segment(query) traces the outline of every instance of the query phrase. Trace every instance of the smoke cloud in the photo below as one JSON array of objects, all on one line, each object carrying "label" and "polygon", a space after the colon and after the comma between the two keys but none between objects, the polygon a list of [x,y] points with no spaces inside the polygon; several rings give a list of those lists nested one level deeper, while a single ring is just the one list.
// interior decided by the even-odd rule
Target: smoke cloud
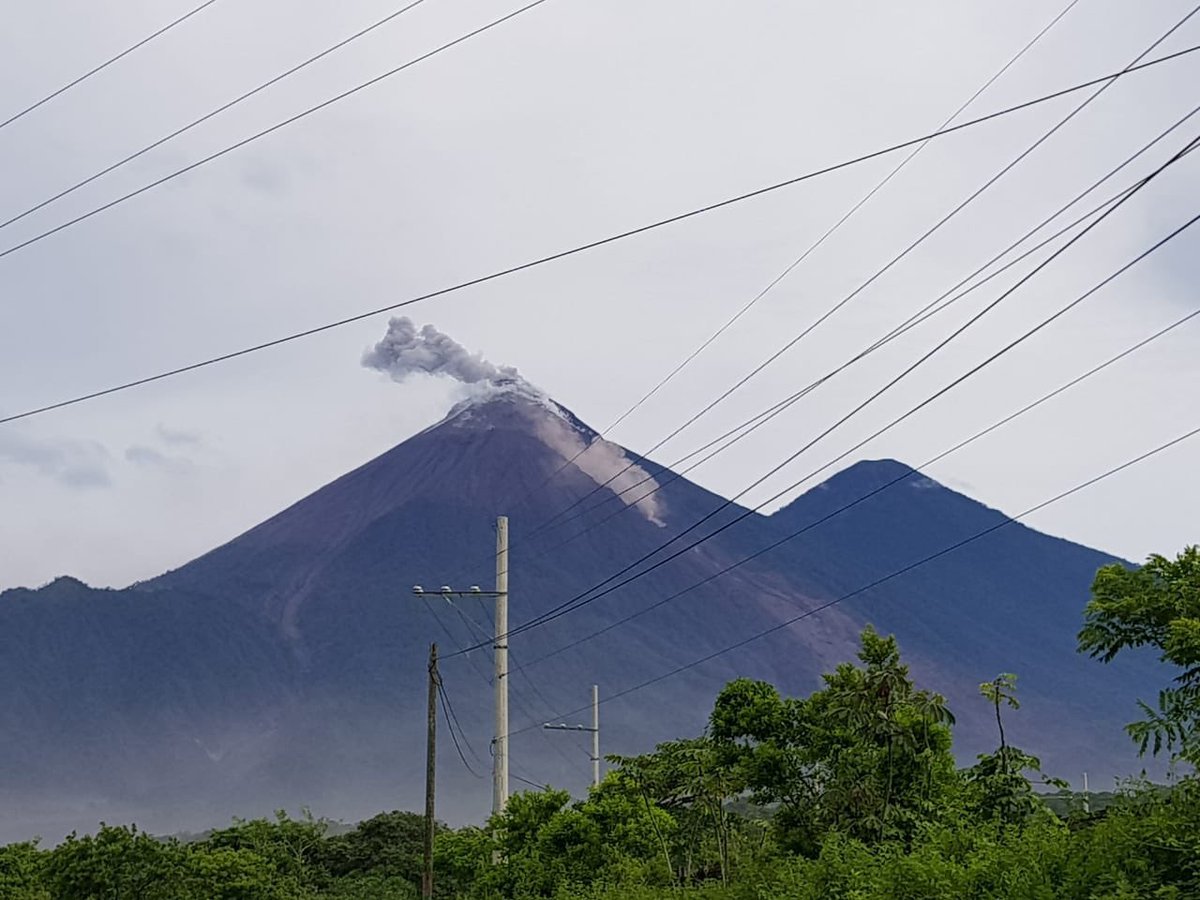
[{"label": "smoke cloud", "polygon": [[531,424],[541,441],[598,485],[604,485],[620,495],[625,505],[635,505],[650,522],[663,527],[661,496],[654,492],[659,484],[642,466],[632,462],[621,447],[597,437],[593,438],[577,428],[549,396],[529,382],[513,367],[495,365],[478,353],[472,353],[431,324],[418,328],[408,317],[395,317],[390,320],[386,336],[363,354],[362,366],[385,373],[399,384],[416,375],[446,376],[467,386],[471,405],[484,402],[501,394],[518,395],[533,402],[530,408],[538,410]]},{"label": "smoke cloud", "polygon": [[515,368],[494,365],[478,353],[473,354],[446,334],[429,324],[418,329],[411,319],[404,317],[395,317],[390,320],[386,336],[363,355],[362,365],[386,373],[399,384],[414,374],[446,376],[468,385],[486,384],[495,387],[530,386]]}]

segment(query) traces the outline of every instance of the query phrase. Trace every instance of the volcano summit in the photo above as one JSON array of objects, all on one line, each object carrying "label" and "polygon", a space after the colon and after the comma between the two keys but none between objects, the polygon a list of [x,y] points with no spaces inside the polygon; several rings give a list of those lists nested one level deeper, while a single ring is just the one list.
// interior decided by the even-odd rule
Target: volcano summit
[{"label": "volcano summit", "polygon": [[[742,508],[603,438],[515,372],[474,357],[435,330],[398,319],[363,362],[399,381],[421,372],[457,377],[469,396],[439,422],[191,563],[123,590],[95,590],[69,578],[0,594],[0,841],[131,819],[156,832],[202,827],[286,806],[351,819],[386,808],[419,808],[423,775],[425,665],[428,643],[438,641],[444,653],[487,640],[489,608],[480,601],[413,598],[411,584],[489,584],[493,568],[491,524],[498,513],[511,516],[511,621],[516,626],[574,598],[713,513],[697,537],[744,513]],[[716,690],[736,675],[765,678],[796,694],[817,688],[820,673],[853,655],[858,632],[867,621],[896,634],[919,682],[946,695],[958,718],[957,745],[967,758],[992,744],[990,712],[973,687],[1005,670],[1020,674],[1024,707],[1009,727],[1015,741],[1061,775],[1126,773],[1138,764],[1119,727],[1161,679],[1152,662],[1122,659],[1105,668],[1074,653],[1074,638],[1094,571],[1113,557],[1013,524],[988,537],[750,644],[603,705],[603,753],[631,754],[703,728]],[[581,789],[587,782],[586,750],[538,726],[584,704],[592,682],[609,696],[727,647],[997,523],[1003,516],[893,460],[858,462],[771,516],[754,515],[622,588],[512,639],[512,768],[520,779]],[[490,735],[490,656],[482,649],[445,662],[442,677],[484,772]],[[489,807],[490,787],[464,770],[450,750],[440,762],[442,815],[452,821],[483,817]],[[742,566],[729,566],[890,481],[897,483]]]}]

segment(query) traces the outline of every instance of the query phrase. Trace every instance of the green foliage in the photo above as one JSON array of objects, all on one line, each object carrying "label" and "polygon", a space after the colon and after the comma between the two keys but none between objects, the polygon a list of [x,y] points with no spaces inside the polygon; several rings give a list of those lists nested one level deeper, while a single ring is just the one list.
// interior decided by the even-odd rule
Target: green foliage
[{"label": "green foliage", "polygon": [[1064,789],[1068,786],[1065,781],[1043,774],[1039,759],[1006,743],[1001,712],[1002,704],[1015,710],[1021,708],[1016,695],[1016,674],[1002,673],[991,681],[979,685],[980,692],[994,708],[1000,743],[996,753],[979,755],[977,764],[966,771],[965,775],[969,788],[967,803],[977,814],[1009,824],[1022,824],[1032,817],[1049,813],[1047,807],[1034,793],[1033,782]]},{"label": "green foliage", "polygon": [[1064,890],[1067,896],[1106,898],[1191,898],[1200,896],[1200,782],[1191,777],[1167,791],[1147,785],[1137,785],[1106,810],[1106,814],[1090,827],[1080,830],[1075,838],[1071,859],[1064,878]]},{"label": "green foliage", "polygon": [[[950,753],[953,718],[941,696],[914,685],[894,639],[864,630],[857,662],[839,665],[809,697],[784,697],[768,683],[739,678],[720,691],[705,735],[660,744],[651,754],[611,758],[615,768],[583,800],[554,789],[519,794],[483,827],[437,828],[434,850],[436,896],[464,900],[960,900],[1160,900],[1200,897],[1200,780],[1191,776],[1169,787],[1135,784],[1096,800],[1087,815],[1064,789],[1050,799],[1034,792],[1035,785],[1066,785],[1041,773],[1039,760],[1006,742],[1003,713],[1020,709],[1014,674],[1004,673],[978,687],[995,714],[999,748],[959,772]],[[339,834],[307,813],[296,820],[281,812],[271,819],[240,820],[190,841],[154,838],[133,827],[102,826],[95,835],[71,836],[51,851],[28,842],[0,848],[0,899],[27,900],[411,900],[417,897],[423,851],[423,819],[409,812],[385,812]],[[1200,626],[1195,625],[1200,556],[1193,547],[1174,562],[1157,557],[1136,574],[1114,566],[1100,571],[1080,646],[1109,660],[1125,647],[1152,644],[1185,672],[1132,731],[1145,745],[1195,761],[1197,713],[1192,691],[1200,674]]]},{"label": "green foliage", "polygon": [[43,886],[42,874],[45,854],[39,853],[36,842],[26,842],[0,847],[0,897],[16,900],[49,900],[50,895]]},{"label": "green foliage", "polygon": [[810,856],[818,852],[823,836],[834,831],[867,842],[910,840],[921,825],[942,816],[960,786],[951,751],[950,726],[954,720],[940,695],[916,688],[902,663],[895,638],[879,636],[870,626],[861,634],[860,667],[846,662],[824,677],[825,688],[804,699],[781,698],[772,686],[743,680],[732,682],[718,697],[709,727],[725,762],[736,772],[730,783],[746,785],[756,802],[779,805],[774,821],[777,839],[785,847]]},{"label": "green foliage", "polygon": [[[341,879],[351,876],[368,875],[405,881],[411,886],[419,886],[423,862],[424,842],[424,816],[408,812],[394,811],[380,814],[361,823],[350,832],[328,838],[320,843],[316,858],[334,879]],[[445,831],[444,826],[438,826],[438,831]]]},{"label": "green foliage", "polygon": [[1181,552],[1175,560],[1153,554],[1142,568],[1131,570],[1116,564],[1101,568],[1093,583],[1091,600],[1085,609],[1085,625],[1078,635],[1079,649],[1108,663],[1125,649],[1142,646],[1158,648],[1161,660],[1181,668],[1173,686],[1161,690],[1156,707],[1140,702],[1145,718],[1127,727],[1143,753],[1169,751],[1175,758],[1200,765],[1200,548],[1192,545]]},{"label": "green foliage", "polygon": [[[706,737],[660,744],[654,753],[632,758],[610,757],[621,769],[610,779],[640,798],[654,828],[662,861],[673,880],[687,882],[710,876],[726,881],[737,857],[744,852],[746,825],[729,808],[729,799],[743,791],[745,786],[740,774],[729,763],[719,744]],[[666,820],[654,810],[667,814]]]},{"label": "green foliage", "polygon": [[188,868],[186,864],[187,851],[175,841],[160,841],[131,827],[102,826],[96,834],[78,837],[73,833],[49,856],[45,868],[44,881],[52,896],[66,900],[89,900],[93,898],[139,897],[148,900],[165,900],[185,896]]}]

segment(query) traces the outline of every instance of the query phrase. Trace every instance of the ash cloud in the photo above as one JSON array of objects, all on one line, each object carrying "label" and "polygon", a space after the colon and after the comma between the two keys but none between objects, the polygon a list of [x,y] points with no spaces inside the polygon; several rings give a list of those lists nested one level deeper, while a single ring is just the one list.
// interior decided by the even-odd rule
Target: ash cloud
[{"label": "ash cloud", "polygon": [[535,431],[540,440],[594,482],[615,492],[626,505],[635,505],[650,522],[662,527],[662,499],[656,491],[659,483],[641,466],[632,462],[621,447],[598,437],[592,440],[567,420],[559,406],[544,392],[529,382],[514,367],[494,365],[479,353],[473,353],[429,323],[419,328],[408,317],[395,317],[390,320],[386,335],[362,356],[363,366],[386,374],[399,384],[416,375],[445,376],[467,386],[471,400],[482,403],[501,394],[518,395],[537,404],[543,411],[534,421]]},{"label": "ash cloud", "polygon": [[399,384],[416,374],[448,377],[467,385],[479,385],[497,388],[521,387],[534,390],[515,368],[495,365],[478,353],[473,353],[429,323],[419,329],[408,317],[395,317],[390,320],[386,336],[365,353],[362,359],[363,366],[383,372]]}]

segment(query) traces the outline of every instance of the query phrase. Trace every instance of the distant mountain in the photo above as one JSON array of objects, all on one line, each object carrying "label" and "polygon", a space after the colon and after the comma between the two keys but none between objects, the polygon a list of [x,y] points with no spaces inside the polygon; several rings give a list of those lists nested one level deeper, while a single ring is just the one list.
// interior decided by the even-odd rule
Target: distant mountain
[{"label": "distant mountain", "polygon": [[[1105,667],[1074,650],[1091,582],[1098,568],[1121,560],[1087,547],[1037,532],[955,491],[892,459],[857,463],[777,512],[771,520],[791,533],[826,519],[780,550],[773,564],[818,579],[828,593],[839,597],[998,526],[984,536],[841,603],[842,611],[898,635],[917,672],[928,671],[960,712],[980,712],[976,685],[1002,672],[1016,672],[1024,708],[1010,717],[1010,736],[1025,749],[1037,752],[1056,774],[1077,779],[1084,770],[1106,776],[1124,767],[1140,768],[1131,759],[1129,740],[1119,726],[1135,716],[1134,697],[1154,695],[1165,677],[1148,658],[1117,660]],[[854,503],[840,515],[825,517]]]},{"label": "distant mountain", "polygon": [[[519,624],[600,582],[723,505],[722,498],[603,441],[580,455],[598,436],[559,404],[518,390],[458,406],[447,418],[192,563],[123,591],[97,591],[70,579],[0,594],[0,840],[130,819],[162,831],[202,827],[282,805],[350,818],[388,807],[419,808],[422,777],[425,657],[431,640],[449,650],[486,639],[488,603],[415,598],[410,586],[492,584],[495,515],[511,515],[512,624]],[[1132,749],[1119,732],[1136,696],[1149,694],[1162,677],[1148,660],[1109,669],[1075,655],[1072,641],[1093,573],[1110,556],[1012,525],[972,545],[739,650],[602,707],[603,752],[631,753],[702,728],[716,690],[736,675],[769,678],[791,692],[810,692],[824,670],[851,656],[864,621],[895,632],[919,677],[954,701],[963,758],[991,745],[990,718],[974,686],[1001,671],[1017,671],[1026,707],[1012,717],[1019,741],[1064,776],[1086,768],[1095,779],[1136,767]],[[513,640],[512,727],[519,730],[584,704],[593,681],[608,695],[703,656],[886,574],[999,519],[997,513],[916,474],[755,560],[621,626],[539,663],[539,657],[694,584],[906,471],[898,462],[860,462],[770,517],[755,515],[644,578]],[[443,664],[448,692],[486,776],[490,731],[490,651],[478,650]],[[582,788],[588,775],[582,742],[533,727],[513,736],[513,772],[524,779]],[[441,807],[451,820],[483,817],[490,801],[488,782],[471,777],[443,741]],[[644,480],[625,500],[661,483],[661,491],[627,509],[614,492]],[[695,532],[704,535],[743,510],[730,505]],[[551,527],[537,527],[585,497]]]}]

